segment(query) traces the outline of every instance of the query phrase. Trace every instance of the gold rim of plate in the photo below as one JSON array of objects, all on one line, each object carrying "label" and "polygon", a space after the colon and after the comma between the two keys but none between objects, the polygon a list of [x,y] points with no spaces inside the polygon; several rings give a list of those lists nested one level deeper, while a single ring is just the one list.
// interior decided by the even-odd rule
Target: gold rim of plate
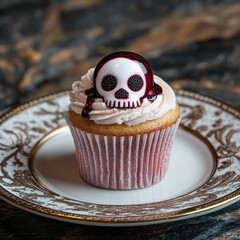
[{"label": "gold rim of plate", "polygon": [[[30,148],[29,152],[24,152],[20,147],[21,143],[17,142],[14,146],[4,146],[0,141],[0,150],[3,150],[0,161],[0,173],[4,171],[8,161],[12,158],[13,163],[22,167],[20,161],[16,155],[21,149],[26,155],[27,163],[29,171],[26,176],[17,176],[17,180],[8,174],[0,177],[0,197],[4,200],[16,206],[34,213],[61,220],[79,223],[89,223],[124,224],[148,222],[157,222],[175,220],[198,215],[221,208],[240,199],[239,176],[235,176],[232,171],[227,171],[233,163],[240,159],[239,153],[240,153],[239,139],[234,138],[240,129],[233,124],[240,120],[240,113],[237,109],[218,100],[196,93],[181,90],[177,90],[176,93],[179,98],[180,107],[185,111],[182,118],[181,127],[195,136],[205,143],[211,152],[214,160],[214,165],[213,170],[209,178],[197,189],[192,192],[186,194],[166,201],[142,204],[122,206],[118,205],[111,205],[93,204],[60,197],[59,203],[64,203],[81,207],[87,210],[89,206],[96,207],[98,211],[102,211],[102,215],[88,215],[71,213],[53,209],[43,206],[38,202],[33,201],[19,197],[10,191],[16,188],[27,187],[46,195],[58,199],[59,195],[50,190],[36,178],[31,165],[33,160],[34,155],[39,147],[50,138],[64,130],[65,123],[62,121],[64,110],[59,111],[60,103],[59,106],[54,101],[66,96],[68,91],[53,94],[33,100],[9,111],[0,117],[0,122],[1,126],[11,120],[11,118],[24,112],[29,110],[35,106],[45,103],[53,107],[53,112],[49,112],[42,105],[40,110],[35,110],[38,116],[46,114],[52,117],[51,123],[46,123],[47,129],[34,129],[34,134],[40,134],[37,140]],[[195,197],[204,198],[204,187],[207,196],[207,191],[213,184],[232,184],[233,180],[238,186],[235,190],[220,197],[216,195],[207,200],[187,208],[175,210],[174,209],[181,201],[185,201],[184,196],[188,194],[188,201]],[[216,110],[214,110],[215,126],[209,129],[208,124],[204,123],[199,124],[199,120],[203,120],[205,115],[210,114],[204,107],[206,103]],[[165,213],[157,213],[161,207],[170,208],[173,206],[172,211]],[[152,208],[156,210],[156,212],[141,215],[141,210]],[[221,119],[227,116],[236,120],[225,124]],[[18,138],[17,134],[5,128],[2,130],[13,137]],[[225,173],[216,177],[216,179],[212,179],[217,171]],[[190,105],[183,99],[190,99],[194,102]],[[4,157],[4,150],[11,154]],[[124,212],[132,214],[124,216]],[[21,180],[21,177],[27,177],[27,179]],[[108,216],[108,212],[112,213],[111,217]],[[15,181],[15,185],[8,182]],[[214,148],[214,144],[220,145]],[[210,137],[215,139],[210,141]],[[9,184],[9,189],[6,188]]]}]

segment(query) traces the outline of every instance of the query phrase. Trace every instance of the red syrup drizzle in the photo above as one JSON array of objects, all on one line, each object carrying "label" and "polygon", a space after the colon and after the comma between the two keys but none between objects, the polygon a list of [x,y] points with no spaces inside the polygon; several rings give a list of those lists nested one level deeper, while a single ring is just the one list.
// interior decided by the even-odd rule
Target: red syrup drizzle
[{"label": "red syrup drizzle", "polygon": [[162,94],[162,87],[156,83],[154,83],[153,89],[149,91],[147,96],[143,96],[141,99],[142,102],[144,98],[147,97],[149,101],[153,102],[157,97],[158,95]]},{"label": "red syrup drizzle", "polygon": [[81,117],[84,118],[89,119],[89,114],[92,110],[92,105],[95,101],[95,99],[100,98],[101,98],[101,97],[95,88],[93,86],[93,88],[86,90],[85,93],[87,95],[87,99],[84,107],[81,113]]}]

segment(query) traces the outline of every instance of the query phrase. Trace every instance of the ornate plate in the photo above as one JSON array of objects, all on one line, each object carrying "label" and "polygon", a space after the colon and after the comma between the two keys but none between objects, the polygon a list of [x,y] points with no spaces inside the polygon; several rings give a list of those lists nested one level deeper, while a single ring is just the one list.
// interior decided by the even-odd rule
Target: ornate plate
[{"label": "ornate plate", "polygon": [[83,182],[78,174],[74,159],[74,149],[72,139],[63,117],[64,112],[68,106],[68,99],[67,92],[55,94],[31,101],[12,110],[0,117],[0,198],[16,206],[37,214],[64,221],[96,225],[115,226],[143,225],[183,219],[208,213],[226,206],[240,199],[240,112],[233,108],[211,98],[187,91],[178,91],[177,96],[182,112],[182,121],[175,140],[168,173],[162,182],[146,189],[127,191],[114,191],[95,188]]}]

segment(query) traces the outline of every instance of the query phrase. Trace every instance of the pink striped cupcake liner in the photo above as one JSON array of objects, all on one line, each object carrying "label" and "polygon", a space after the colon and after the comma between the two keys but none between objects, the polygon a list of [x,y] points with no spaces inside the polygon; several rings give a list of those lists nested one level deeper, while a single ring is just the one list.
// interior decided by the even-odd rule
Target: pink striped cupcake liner
[{"label": "pink striped cupcake liner", "polygon": [[102,188],[119,190],[122,189],[137,189],[149,187],[161,181],[164,177],[168,168],[173,141],[177,129],[180,121],[180,118],[176,123],[164,129],[140,135],[126,136],[109,136],[94,134],[86,132],[71,124],[69,120],[67,121],[74,140],[76,156],[76,159],[78,164],[80,175],[84,181],[94,186]]}]

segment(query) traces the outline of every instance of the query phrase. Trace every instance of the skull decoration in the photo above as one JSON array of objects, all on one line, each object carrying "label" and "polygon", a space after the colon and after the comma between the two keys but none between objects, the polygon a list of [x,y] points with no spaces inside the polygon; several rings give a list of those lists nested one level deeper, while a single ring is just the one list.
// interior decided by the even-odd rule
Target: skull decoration
[{"label": "skull decoration", "polygon": [[143,98],[155,95],[154,86],[153,76],[151,68],[145,59],[139,55],[135,53],[129,52],[117,52],[107,56],[101,60],[95,69],[93,78],[94,80],[94,87],[102,98],[107,106],[113,108],[135,108],[141,106]]}]

